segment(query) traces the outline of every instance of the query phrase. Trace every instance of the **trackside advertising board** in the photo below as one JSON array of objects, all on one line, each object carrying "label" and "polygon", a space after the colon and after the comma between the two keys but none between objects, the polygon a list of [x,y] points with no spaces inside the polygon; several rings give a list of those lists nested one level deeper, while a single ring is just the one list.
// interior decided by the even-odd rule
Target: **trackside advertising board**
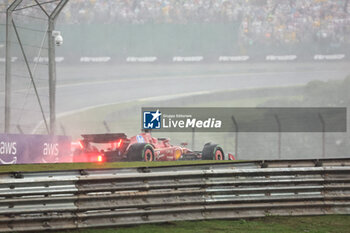
[{"label": "trackside advertising board", "polygon": [[0,164],[23,164],[42,163],[46,163],[71,162],[71,138],[66,136],[35,135],[9,134],[0,134]]}]

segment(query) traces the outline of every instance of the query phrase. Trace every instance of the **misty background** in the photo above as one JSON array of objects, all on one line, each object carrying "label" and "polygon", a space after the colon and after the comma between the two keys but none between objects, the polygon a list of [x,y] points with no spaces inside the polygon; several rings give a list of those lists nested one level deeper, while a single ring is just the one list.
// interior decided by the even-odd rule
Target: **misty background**
[{"label": "misty background", "polygon": [[[141,107],[163,106],[212,107],[348,107],[350,103],[350,7],[347,0],[188,0],[114,0],[71,0],[62,11],[56,26],[64,38],[64,44],[56,49],[57,75],[57,134],[65,134],[77,139],[84,133],[123,132],[130,136],[137,134],[141,127]],[[239,133],[238,158],[243,159],[272,159],[280,157],[284,159],[332,157],[348,157],[349,133],[326,133],[325,156],[322,152],[322,133],[283,133],[281,139],[281,152],[278,154],[278,133]],[[22,1],[23,10],[14,12],[14,19],[34,75],[45,117],[49,117],[46,22],[44,13],[37,7],[26,8],[34,1]],[[12,104],[11,133],[46,133],[41,112],[15,34],[11,31],[12,58]],[[185,141],[196,150],[201,150],[204,143],[209,141],[220,143],[226,152],[235,152],[235,133],[197,133],[194,138],[190,133],[153,134],[157,137],[170,137],[174,145]],[[7,3],[12,1],[0,0],[0,132],[3,132],[4,111],[5,35],[5,11]]]}]

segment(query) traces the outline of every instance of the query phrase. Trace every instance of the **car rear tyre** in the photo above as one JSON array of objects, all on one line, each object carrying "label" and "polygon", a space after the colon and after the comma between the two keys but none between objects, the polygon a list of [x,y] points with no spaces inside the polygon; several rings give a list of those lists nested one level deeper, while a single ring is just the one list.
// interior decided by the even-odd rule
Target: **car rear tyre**
[{"label": "car rear tyre", "polygon": [[131,145],[127,153],[127,157],[129,161],[145,161],[147,162],[154,161],[154,152],[153,148],[150,144],[144,143],[138,143]]},{"label": "car rear tyre", "polygon": [[203,149],[202,152],[202,160],[224,160],[224,154],[223,150],[219,145],[215,144],[214,144],[209,143],[205,144]]}]

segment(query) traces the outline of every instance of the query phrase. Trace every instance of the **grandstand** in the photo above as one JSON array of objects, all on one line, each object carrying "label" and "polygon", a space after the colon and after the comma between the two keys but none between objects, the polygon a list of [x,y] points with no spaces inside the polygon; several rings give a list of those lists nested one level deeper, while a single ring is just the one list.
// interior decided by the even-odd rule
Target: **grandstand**
[{"label": "grandstand", "polygon": [[[203,56],[217,62],[217,56],[228,55],[249,55],[258,60],[272,54],[288,55],[296,54],[300,57],[307,57],[311,58],[318,54],[343,54],[349,51],[350,41],[350,5],[347,0],[303,0],[287,1],[265,0],[117,0],[113,1],[99,0],[77,0],[69,2],[62,13],[59,20],[59,28],[68,36],[67,45],[58,53],[66,57],[83,56],[109,56],[125,60],[131,56],[153,56],[160,57],[159,61],[166,56],[171,61],[173,56]],[[81,35],[89,35],[89,39],[77,46],[77,39]],[[28,8],[23,14],[35,16],[35,8]],[[0,11],[4,11],[6,0],[2,0],[3,4],[0,4]],[[0,14],[0,21],[5,22],[4,14]],[[102,38],[105,43],[96,45]]]}]

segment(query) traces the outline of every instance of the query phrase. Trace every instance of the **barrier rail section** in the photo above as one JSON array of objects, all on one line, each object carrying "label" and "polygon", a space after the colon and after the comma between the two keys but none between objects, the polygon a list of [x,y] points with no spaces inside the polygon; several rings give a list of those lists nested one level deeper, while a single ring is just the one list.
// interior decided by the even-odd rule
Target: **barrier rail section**
[{"label": "barrier rail section", "polygon": [[324,160],[267,161],[239,162],[197,165],[91,170],[81,170],[46,172],[6,173],[0,174],[0,232],[12,232],[88,228],[187,220],[228,219],[259,217],[274,215],[285,216],[339,214],[350,214],[350,159],[326,159]]}]

